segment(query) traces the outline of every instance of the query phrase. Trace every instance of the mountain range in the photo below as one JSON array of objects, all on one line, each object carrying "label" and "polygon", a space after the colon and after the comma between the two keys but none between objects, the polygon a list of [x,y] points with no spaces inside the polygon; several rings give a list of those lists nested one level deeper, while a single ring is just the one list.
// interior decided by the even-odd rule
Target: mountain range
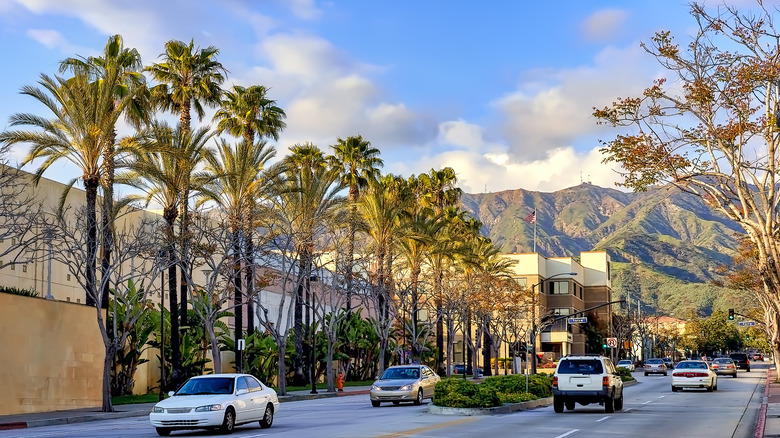
[{"label": "mountain range", "polygon": [[[633,301],[639,299],[648,312],[684,316],[692,312],[706,316],[714,310],[735,306],[734,301],[740,299],[739,294],[711,284],[720,278],[717,267],[730,265],[737,246],[737,236],[745,233],[739,225],[709,208],[700,198],[683,192],[673,186],[654,188],[644,192],[627,192],[584,183],[551,193],[518,189],[492,193],[464,194],[461,199],[462,207],[483,223],[482,232],[506,253],[534,253],[534,228],[536,232],[535,251],[546,257],[578,256],[583,251],[606,250],[613,261],[613,298],[631,297]],[[530,218],[535,212],[535,224]]]}]

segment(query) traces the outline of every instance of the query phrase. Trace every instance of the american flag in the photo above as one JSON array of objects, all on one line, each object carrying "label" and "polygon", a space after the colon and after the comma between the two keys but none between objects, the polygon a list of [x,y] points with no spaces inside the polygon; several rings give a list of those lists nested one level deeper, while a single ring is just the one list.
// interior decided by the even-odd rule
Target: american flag
[{"label": "american flag", "polygon": [[530,214],[524,219],[529,223],[535,223],[536,221],[536,214],[535,210]]}]

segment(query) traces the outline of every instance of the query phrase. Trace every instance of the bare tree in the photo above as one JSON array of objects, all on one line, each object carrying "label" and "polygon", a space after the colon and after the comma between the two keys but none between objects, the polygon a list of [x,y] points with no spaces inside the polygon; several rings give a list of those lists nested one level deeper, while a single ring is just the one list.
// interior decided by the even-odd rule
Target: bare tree
[{"label": "bare tree", "polygon": [[0,246],[0,269],[15,264],[21,264],[29,262],[35,256],[33,249],[36,243],[41,241],[45,236],[38,232],[38,223],[42,218],[42,205],[32,194],[34,185],[31,175],[9,166],[3,158],[4,150],[8,149],[8,145],[0,147],[0,155],[0,241],[5,244]]},{"label": "bare tree", "polygon": [[115,354],[124,347],[130,331],[143,315],[145,308],[138,309],[137,313],[123,316],[122,325],[114,314],[112,326],[107,326],[103,312],[101,292],[105,286],[110,289],[114,300],[122,301],[137,290],[143,290],[144,302],[149,289],[144,286],[153,279],[156,254],[161,245],[157,231],[160,225],[155,219],[123,220],[138,212],[127,209],[113,220],[119,231],[113,238],[114,255],[99,283],[90,285],[87,279],[86,265],[89,258],[89,252],[85,244],[87,230],[85,213],[75,214],[67,207],[58,214],[50,216],[46,233],[52,237],[52,259],[64,266],[71,275],[94,301],[97,322],[105,349],[102,392],[103,396],[102,411],[107,412],[113,411],[110,380],[111,368]]}]

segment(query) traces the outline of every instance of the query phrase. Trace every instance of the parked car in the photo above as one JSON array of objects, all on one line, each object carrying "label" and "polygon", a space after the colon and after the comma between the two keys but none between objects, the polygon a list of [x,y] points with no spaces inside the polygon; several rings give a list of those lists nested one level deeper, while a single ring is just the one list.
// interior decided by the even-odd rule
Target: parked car
[{"label": "parked car", "polygon": [[553,383],[554,411],[561,414],[564,409],[573,410],[576,402],[586,406],[591,403],[598,403],[604,406],[606,412],[610,413],[623,408],[623,383],[610,359],[597,355],[580,355],[576,356],[566,356],[559,361],[553,376]]},{"label": "parked car", "polygon": [[193,377],[188,380],[175,392],[171,391],[168,398],[157,403],[149,416],[150,423],[155,427],[158,435],[167,437],[173,430],[192,429],[219,429],[224,433],[231,433],[237,425],[258,421],[262,428],[272,427],[274,416],[280,406],[275,390],[264,385],[252,375],[230,373]]},{"label": "parked car", "polygon": [[731,358],[724,357],[714,359],[711,365],[711,369],[718,375],[730,375],[735,378],[737,377],[737,368],[734,362]]},{"label": "parked car", "polygon": [[[456,364],[453,366],[453,370],[454,374],[464,374],[466,371],[466,366],[462,364]],[[478,368],[477,373],[478,371],[478,376],[483,376],[483,370],[482,368]],[[469,373],[472,374],[474,373]]]},{"label": "parked car", "polygon": [[669,357],[664,357],[662,359],[667,368],[668,369],[670,370],[674,368],[674,364],[672,359]]},{"label": "parked car", "polygon": [[412,402],[417,405],[421,404],[424,399],[433,399],[435,384],[440,381],[440,377],[427,366],[423,365],[403,365],[388,367],[379,379],[374,382],[370,390],[370,398],[372,406],[379,407],[382,402],[391,402],[396,405],[402,402]]},{"label": "parked car", "polygon": [[678,363],[676,368],[672,375],[672,379],[671,388],[673,393],[685,388],[706,388],[708,392],[717,390],[717,381],[718,377],[716,373],[711,370],[709,366],[705,361],[699,360],[691,360]]},{"label": "parked car", "polygon": [[630,360],[621,360],[617,363],[616,368],[623,368],[627,369],[631,372],[635,372],[635,367],[634,363]]},{"label": "parked car", "polygon": [[750,373],[750,363],[748,357],[746,353],[732,353],[728,356],[735,362],[737,369],[743,369]]},{"label": "parked car", "polygon": [[651,358],[646,361],[644,367],[644,375],[646,376],[650,374],[662,374],[666,377],[668,374],[667,367],[663,360],[659,358]]},{"label": "parked car", "polygon": [[759,361],[764,361],[764,358],[762,353],[754,353],[753,356],[753,360],[756,361],[761,360]]}]

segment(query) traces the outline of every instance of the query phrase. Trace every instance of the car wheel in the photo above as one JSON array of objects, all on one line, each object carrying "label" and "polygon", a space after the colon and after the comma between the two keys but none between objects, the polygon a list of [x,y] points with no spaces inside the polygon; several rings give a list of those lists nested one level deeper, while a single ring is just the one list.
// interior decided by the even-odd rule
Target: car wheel
[{"label": "car wheel", "polygon": [[554,397],[553,404],[555,414],[556,413],[562,413],[564,409],[564,402],[562,398],[558,397]]},{"label": "car wheel", "polygon": [[157,427],[156,430],[157,434],[160,436],[169,436],[171,432],[171,429],[161,427]]},{"label": "car wheel", "polygon": [[646,372],[645,371],[644,376],[648,376],[648,372]]},{"label": "car wheel", "polygon": [[614,410],[621,411],[623,408],[623,395],[621,392],[621,396],[617,399],[615,399],[614,404]]},{"label": "car wheel", "polygon": [[737,378],[737,373],[735,372],[732,376],[733,378]]},{"label": "car wheel", "polygon": [[614,402],[615,402],[614,398],[615,397],[611,396],[604,401],[605,412],[608,413],[613,413],[615,408]]},{"label": "car wheel", "polygon": [[401,403],[398,401],[393,401],[392,404],[394,405],[398,405]]},{"label": "car wheel", "polygon": [[713,390],[716,391],[717,391],[718,387],[717,380],[716,378],[713,383]]},{"label": "car wheel", "polygon": [[226,410],[223,422],[220,428],[220,431],[226,434],[232,433],[235,427],[235,412],[231,406]]},{"label": "car wheel", "polygon": [[377,401],[372,400],[371,403],[373,407],[379,407],[381,402]]},{"label": "car wheel", "polygon": [[575,408],[575,402],[573,401],[567,401],[564,403],[566,410],[574,410]]},{"label": "car wheel", "polygon": [[676,392],[680,389],[674,386],[671,386],[671,387],[672,392]]},{"label": "car wheel", "polygon": [[270,403],[266,407],[263,418],[259,421],[261,428],[269,428],[273,425],[274,413],[273,407]]},{"label": "car wheel", "polygon": [[746,372],[750,372],[750,368],[748,367],[746,370]]},{"label": "car wheel", "polygon": [[666,372],[665,371],[663,375],[665,376],[668,376],[668,373]]},{"label": "car wheel", "polygon": [[419,389],[417,395],[417,396],[414,402],[415,405],[421,405],[423,400],[423,394],[422,389]]},{"label": "car wheel", "polygon": [[706,388],[708,392],[712,392],[714,389],[714,385],[712,384]]}]

